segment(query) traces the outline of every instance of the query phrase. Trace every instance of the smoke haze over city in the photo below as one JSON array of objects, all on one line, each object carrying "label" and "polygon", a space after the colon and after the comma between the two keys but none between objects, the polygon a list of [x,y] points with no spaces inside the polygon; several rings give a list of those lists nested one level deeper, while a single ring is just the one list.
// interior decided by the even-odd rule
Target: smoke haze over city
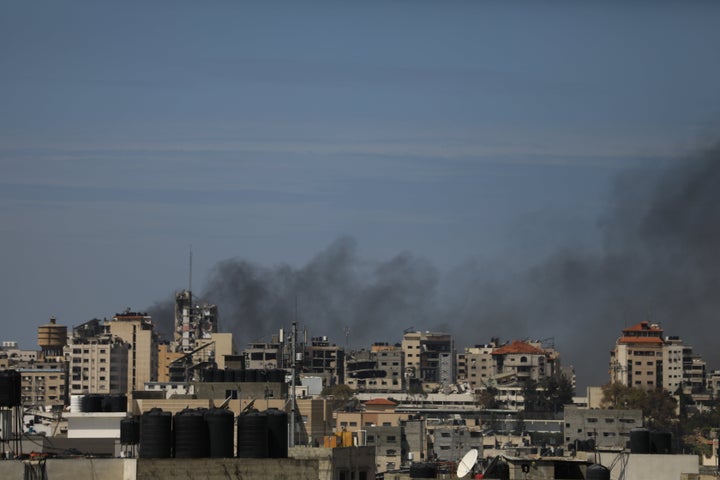
[{"label": "smoke haze over city", "polygon": [[[349,237],[338,238],[298,269],[285,264],[269,267],[239,257],[221,261],[213,268],[202,297],[219,305],[223,328],[236,334],[242,345],[254,340],[266,340],[280,328],[288,328],[294,320],[312,336],[328,335],[333,342],[353,348],[368,347],[373,341],[398,342],[406,328],[453,333],[459,350],[500,336],[501,341],[520,339],[543,339],[556,345],[566,365],[574,365],[582,382],[607,382],[608,353],[623,328],[645,320],[663,325],[666,335],[679,335],[712,365],[720,361],[714,345],[714,331],[720,304],[720,259],[717,254],[720,235],[720,153],[716,147],[673,162],[660,171],[637,168],[618,173],[605,211],[597,220],[603,239],[600,249],[565,247],[509,272],[502,258],[488,265],[473,260],[443,272],[426,259],[403,251],[388,259],[373,261],[359,257],[356,241]],[[171,302],[162,315],[166,325],[170,322]]]},{"label": "smoke haze over city", "polygon": [[174,293],[189,286],[188,255],[193,252],[192,293],[218,305],[222,329],[236,333],[238,349],[296,321],[312,335],[327,335],[334,344],[362,347],[376,341],[397,342],[406,328],[447,331],[455,336],[458,349],[492,339],[548,339],[577,370],[579,385],[606,382],[609,352],[622,328],[646,319],[663,324],[666,334],[680,336],[708,361],[708,368],[720,368],[713,344],[719,264],[712,248],[718,244],[718,137],[720,130],[720,65],[717,61],[719,4],[715,2],[590,3],[482,2],[286,2],[124,2],[120,4],[10,1],[0,4],[0,303],[3,307],[1,339],[37,348],[37,327],[53,316],[69,327],[125,310],[148,308],[167,331]]}]

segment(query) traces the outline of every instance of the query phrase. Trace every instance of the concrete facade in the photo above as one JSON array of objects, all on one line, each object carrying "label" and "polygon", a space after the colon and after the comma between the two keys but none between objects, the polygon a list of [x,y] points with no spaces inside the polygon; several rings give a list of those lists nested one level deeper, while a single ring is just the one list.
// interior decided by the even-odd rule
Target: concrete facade
[{"label": "concrete facade", "polygon": [[128,362],[130,345],[117,338],[107,335],[102,337],[86,338],[73,338],[65,348],[66,356],[68,360],[69,390],[70,395],[81,395],[93,393],[100,394],[125,394],[128,389]]},{"label": "concrete facade", "polygon": [[612,452],[599,452],[598,462],[607,467],[612,466],[611,473],[611,479],[615,480],[621,478],[625,480],[675,480],[680,479],[682,475],[699,473],[699,463],[697,455],[670,455],[648,454],[632,454]]},{"label": "concrete facade", "polygon": [[47,478],[54,480],[172,480],[180,478],[200,478],[208,480],[225,480],[229,478],[241,478],[247,480],[284,480],[288,478],[299,480],[371,480],[375,478],[375,470],[373,449],[369,447],[351,447],[347,448],[325,449],[293,448],[290,453],[291,458],[271,459],[234,458],[228,459],[111,459],[81,458],[34,460],[23,461],[17,460],[0,461],[0,479]]},{"label": "concrete facade", "polygon": [[624,447],[629,440],[630,431],[643,426],[642,410],[588,409],[584,409],[568,405],[564,408],[564,428],[563,432],[565,444],[593,439],[597,447]]}]

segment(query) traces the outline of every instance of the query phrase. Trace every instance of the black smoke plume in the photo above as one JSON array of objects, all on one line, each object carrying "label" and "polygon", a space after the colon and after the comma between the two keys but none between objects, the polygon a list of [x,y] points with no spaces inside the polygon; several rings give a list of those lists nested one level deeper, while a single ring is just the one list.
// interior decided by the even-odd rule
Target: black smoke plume
[{"label": "black smoke plume", "polygon": [[553,339],[565,365],[575,365],[579,385],[598,385],[608,382],[609,354],[622,328],[646,320],[661,324],[667,335],[679,335],[709,362],[708,368],[717,368],[720,355],[715,347],[720,303],[720,147],[664,165],[630,169],[616,176],[605,215],[598,220],[603,240],[601,249],[563,248],[521,270],[505,271],[502,258],[489,265],[474,260],[441,274],[429,261],[405,252],[381,263],[360,259],[353,238],[339,238],[301,269],[286,265],[264,267],[242,259],[228,259],[216,265],[202,296],[219,306],[223,330],[235,333],[241,349],[248,342],[266,337],[296,320],[313,335],[327,335],[336,344],[345,345],[345,328],[349,328],[349,347],[369,346],[374,341],[398,342],[405,328],[445,331],[454,334],[459,349],[498,337],[505,339]]}]

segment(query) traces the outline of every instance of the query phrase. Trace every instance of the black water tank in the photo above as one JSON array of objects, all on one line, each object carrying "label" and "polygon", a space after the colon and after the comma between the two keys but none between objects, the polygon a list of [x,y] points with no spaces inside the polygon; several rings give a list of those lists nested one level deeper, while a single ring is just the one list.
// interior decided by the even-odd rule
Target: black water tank
[{"label": "black water tank", "polygon": [[170,412],[164,412],[158,408],[154,408],[140,416],[140,437],[139,458],[170,458],[172,451],[172,416]]},{"label": "black water tank", "polygon": [[256,373],[256,377],[255,382],[259,382],[263,383],[268,381],[268,372],[265,370],[257,370]]},{"label": "black water tank", "polygon": [[410,467],[409,471],[410,477],[414,479],[429,478],[435,478],[437,473],[437,466],[433,463],[413,462]]},{"label": "black water tank", "polygon": [[285,371],[281,369],[273,369],[268,372],[268,381],[274,383],[284,383],[285,381]]},{"label": "black water tank", "polygon": [[137,445],[140,441],[140,423],[138,419],[134,417],[130,418],[125,418],[120,421],[120,440],[122,445]]},{"label": "black water tank", "polygon": [[671,432],[657,431],[650,432],[651,453],[656,454],[672,454],[672,436]]},{"label": "black water tank", "polygon": [[124,395],[107,395],[102,398],[102,412],[123,412],[127,411],[127,397]]},{"label": "black water tank", "polygon": [[204,417],[205,409],[185,409],[175,415],[173,423],[174,453],[174,458],[205,458],[209,456],[209,444],[208,427]]},{"label": "black water tank", "polygon": [[266,411],[267,417],[268,443],[268,454],[270,458],[288,458],[288,414],[281,410],[272,408]]},{"label": "black water tank", "polygon": [[205,419],[208,428],[209,442],[209,457],[214,458],[230,458],[234,457],[234,415],[231,411],[224,409],[210,409],[205,414]]},{"label": "black water tank", "polygon": [[244,415],[239,416],[237,420],[237,458],[268,458],[268,443],[267,414],[259,412],[251,412]]},{"label": "black water tank", "polygon": [[650,443],[650,430],[643,428],[637,428],[630,431],[630,447],[631,453],[636,454],[649,454],[651,450]]},{"label": "black water tank", "polygon": [[586,480],[610,480],[610,470],[602,465],[598,464],[589,465],[587,469]]},{"label": "black water tank", "polygon": [[4,370],[0,372],[0,407],[13,407],[21,405],[21,373],[15,370]]},{"label": "black water tank", "polygon": [[224,381],[227,382],[234,382],[236,381],[235,374],[235,370],[231,369],[225,369],[224,374]]},{"label": "black water tank", "polygon": [[103,412],[103,403],[104,395],[96,394],[88,394],[83,397],[82,402],[82,411],[91,413],[96,412]]},{"label": "black water tank", "polygon": [[250,382],[248,383],[256,382],[257,374],[257,370],[249,369],[251,370],[245,370],[245,382]]},{"label": "black water tank", "polygon": [[245,371],[240,369],[236,369],[235,372],[235,381],[241,383],[246,381],[245,378]]},{"label": "black water tank", "polygon": [[509,480],[510,475],[510,471],[508,463],[503,460],[499,460],[496,464],[494,470],[495,473],[493,478],[496,478],[500,480]]}]

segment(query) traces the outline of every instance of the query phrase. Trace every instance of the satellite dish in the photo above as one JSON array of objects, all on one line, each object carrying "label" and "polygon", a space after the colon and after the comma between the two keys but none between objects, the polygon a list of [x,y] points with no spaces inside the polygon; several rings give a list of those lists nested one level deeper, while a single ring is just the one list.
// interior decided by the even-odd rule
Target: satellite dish
[{"label": "satellite dish", "polygon": [[458,465],[457,472],[457,477],[461,478],[467,475],[471,471],[475,464],[477,460],[478,456],[478,449],[472,449],[466,453]]}]

